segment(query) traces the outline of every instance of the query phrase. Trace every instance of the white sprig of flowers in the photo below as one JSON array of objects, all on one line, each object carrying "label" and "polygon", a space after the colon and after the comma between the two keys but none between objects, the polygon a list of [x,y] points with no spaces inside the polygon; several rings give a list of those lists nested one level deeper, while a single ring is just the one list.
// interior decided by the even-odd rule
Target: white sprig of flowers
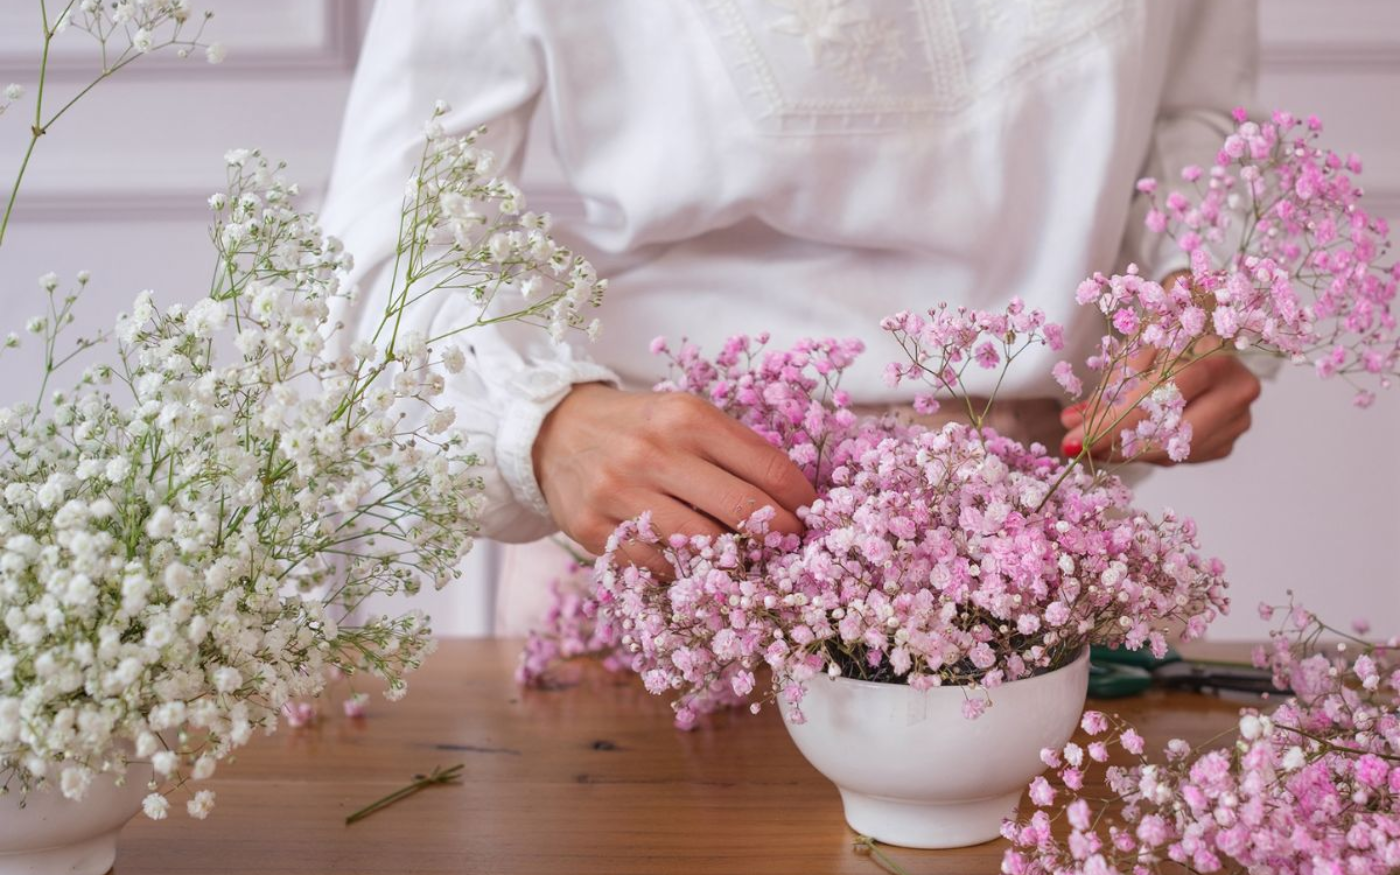
[{"label": "white sprig of flowers", "polygon": [[[53,274],[40,280],[50,309],[28,327],[45,345],[45,375],[38,402],[0,410],[0,767],[6,792],[57,784],[65,796],[79,800],[99,773],[124,774],[130,762],[149,761],[155,771],[145,813],[165,818],[174,789],[206,778],[258,729],[273,731],[284,703],[320,692],[329,667],[383,677],[391,700],[406,692],[405,676],[433,649],[427,619],[418,611],[350,623],[367,596],[447,583],[472,545],[482,498],[471,445],[454,425],[447,380],[472,364],[455,335],[502,321],[533,322],[559,338],[574,328],[596,333],[597,322],[584,317],[606,290],[589,263],[550,239],[548,217],[527,212],[519,190],[491,173],[492,156],[477,145],[478,134],[448,137],[439,123],[449,107],[439,103],[428,126],[421,161],[405,197],[393,281],[377,332],[350,339],[334,315],[350,293],[341,282],[351,257],[294,204],[298,190],[256,150],[227,153],[228,187],[210,199],[218,267],[209,295],[188,308],[142,293],[110,334],[70,341],[64,336],[90,280],[83,274],[69,293]],[[404,328],[406,313],[443,294],[464,295],[476,310],[439,337]],[[70,360],[97,347],[116,353],[85,369],[72,389],[46,395],[51,378]],[[208,816],[214,794],[199,789],[186,802],[192,817]]]}]

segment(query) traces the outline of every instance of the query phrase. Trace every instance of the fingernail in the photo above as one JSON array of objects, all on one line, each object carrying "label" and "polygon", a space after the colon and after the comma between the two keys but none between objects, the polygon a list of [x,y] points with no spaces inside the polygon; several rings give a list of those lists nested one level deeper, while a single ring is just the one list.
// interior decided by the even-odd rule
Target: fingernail
[{"label": "fingernail", "polygon": [[1064,412],[1072,414],[1081,414],[1088,406],[1088,401],[1082,401],[1066,407]]},{"label": "fingernail", "polygon": [[1081,441],[1066,439],[1062,445],[1062,454],[1067,458],[1074,458],[1082,454],[1083,446]]}]

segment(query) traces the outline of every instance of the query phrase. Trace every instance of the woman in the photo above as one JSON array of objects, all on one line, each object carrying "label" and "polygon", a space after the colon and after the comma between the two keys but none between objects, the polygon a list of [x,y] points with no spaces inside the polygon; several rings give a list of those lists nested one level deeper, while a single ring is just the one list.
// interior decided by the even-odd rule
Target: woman
[{"label": "woman", "polygon": [[[870,350],[843,384],[857,403],[873,407],[906,406],[910,392],[885,388],[878,372],[897,353],[877,330],[880,316],[942,302],[990,309],[1018,295],[1067,326],[1071,353],[1082,353],[1102,327],[1072,300],[1085,275],[1134,263],[1161,280],[1186,264],[1169,243],[1145,240],[1130,206],[1134,180],[1212,161],[1234,106],[1250,101],[1255,67],[1255,12],[1252,2],[1065,0],[588,0],[399,0],[376,8],[349,107],[325,222],[358,256],[368,312],[393,247],[402,185],[421,146],[415,134],[438,97],[455,107],[443,121],[451,132],[491,125],[487,142],[514,173],[536,117],[547,117],[564,186],[585,208],[557,217],[556,236],[590,257],[612,286],[602,312],[606,342],[561,348],[518,326],[475,335],[473,372],[451,388],[485,464],[488,501],[483,533],[506,542],[534,541],[558,530],[596,551],[618,521],[650,509],[661,531],[716,532],[766,503],[779,508],[778,525],[797,529],[796,509],[813,497],[811,486],[782,454],[705,404],[645,392],[665,369],[646,349],[653,335],[684,336],[712,351],[731,333],[771,331],[777,347],[803,336],[860,337]],[[1222,457],[1246,429],[1259,381],[1234,357],[1212,357],[1180,379],[1196,438],[1192,462]],[[1059,410],[1048,351],[1037,351],[1001,390],[1004,430],[1076,453],[1084,431],[1076,413]],[[539,547],[509,553],[499,585],[498,632],[518,632],[529,623],[560,553]],[[450,303],[430,318],[439,331],[453,323]]]}]

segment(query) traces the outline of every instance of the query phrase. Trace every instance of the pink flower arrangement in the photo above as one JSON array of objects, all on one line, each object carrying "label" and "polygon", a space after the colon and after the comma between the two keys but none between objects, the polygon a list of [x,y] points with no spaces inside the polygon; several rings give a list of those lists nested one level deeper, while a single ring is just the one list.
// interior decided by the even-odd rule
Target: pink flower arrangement
[{"label": "pink flower arrangement", "polygon": [[[859,350],[837,341],[804,342],[787,351],[768,351],[742,337],[731,340],[712,363],[685,346],[675,358],[679,374],[666,389],[701,394],[787,450],[817,486],[818,500],[799,514],[806,528],[801,536],[769,531],[772,509],[759,509],[737,532],[713,537],[659,536],[646,516],[619,529],[595,569],[597,609],[617,626],[649,691],[678,691],[677,722],[687,724],[717,701],[751,697],[759,665],[771,668],[772,692],[799,706],[808,680],[818,673],[929,686],[956,684],[966,687],[968,717],[987,707],[983,690],[1067,663],[1090,641],[1165,650],[1160,623],[1178,619],[1195,635],[1226,604],[1220,566],[1194,554],[1194,526],[1172,516],[1155,520],[1130,508],[1130,493],[1113,477],[1097,477],[990,431],[955,423],[936,430],[890,417],[860,419],[847,409],[837,381]],[[1013,307],[1013,314],[945,313],[946,342],[974,347],[986,333],[1041,343],[1042,316]],[[629,538],[659,547],[672,568],[674,580],[662,586],[650,570],[619,560],[616,549]]]},{"label": "pink flower arrangement", "polygon": [[[1258,649],[1255,665],[1272,668],[1277,686],[1293,690],[1293,697],[1267,715],[1252,707],[1241,710],[1238,728],[1222,745],[1194,750],[1182,740],[1171,741],[1156,760],[1145,755],[1143,738],[1120,718],[1086,712],[1082,727],[1095,741],[1042,752],[1044,763],[1057,771],[1058,788],[1042,776],[1031,787],[1030,797],[1037,810],[1026,821],[1005,824],[1003,834],[1014,846],[1004,854],[1002,871],[1011,875],[1089,875],[1093,873],[1152,873],[1180,868],[1196,872],[1268,872],[1282,875],[1380,875],[1400,870],[1400,667],[1394,638],[1382,647],[1330,627],[1305,609],[1289,606],[1269,648]],[[1083,794],[1084,784],[1100,770],[1110,798],[1096,800]],[[1322,635],[1341,636],[1344,641],[1328,654],[1316,643]],[[1110,764],[1111,747],[1119,750],[1131,765]],[[1059,821],[1069,828],[1066,836],[1055,835]]]},{"label": "pink flower arrangement", "polygon": [[[966,716],[979,716],[1000,684],[1058,668],[1091,643],[1164,651],[1169,623],[1193,638],[1228,604],[1221,563],[1198,556],[1194,523],[1169,513],[1157,518],[1133,508],[1131,492],[1088,449],[1109,435],[1126,460],[1156,448],[1177,462],[1189,456],[1192,436],[1177,375],[1203,358],[1251,348],[1354,381],[1368,375],[1385,388],[1398,360],[1395,321],[1390,312],[1400,268],[1379,266],[1389,228],[1362,211],[1353,177],[1360,165],[1316,146],[1318,126],[1279,113],[1267,124],[1239,121],[1210,172],[1188,167],[1182,175],[1196,190],[1160,196],[1155,180],[1142,180],[1137,188],[1153,200],[1148,229],[1172,238],[1191,261],[1191,280],[1165,287],[1136,272],[1088,278],[1077,291],[1078,303],[1101,311],[1109,327],[1080,371],[1065,360],[1051,374],[1072,398],[1084,397],[1085,449],[1066,461],[1049,456],[1041,445],[1022,446],[984,426],[992,402],[975,402],[963,383],[970,368],[1003,372],[1031,346],[1064,347],[1063,330],[1017,300],[1001,313],[938,306],[923,314],[899,313],[881,323],[906,356],[886,369],[888,383],[921,382],[914,409],[928,415],[947,402],[962,406],[967,422],[932,428],[894,416],[859,417],[839,387],[840,375],[863,350],[856,341],[806,340],[787,350],[768,350],[766,336],[732,338],[712,361],[686,343],[675,352],[660,338],[651,347],[672,360],[673,376],[656,388],[705,398],[785,451],[817,488],[818,500],[798,513],[806,529],[800,536],[769,530],[772,509],[760,509],[733,532],[713,538],[658,534],[645,514],[619,528],[593,570],[593,592],[566,594],[526,653],[521,680],[538,680],[553,659],[601,651],[641,674],[649,691],[674,694],[678,725],[686,726],[715,706],[783,696],[799,721],[805,684],[818,673],[923,686],[955,684],[966,690]],[[670,567],[669,582],[621,558],[618,548],[631,539],[657,547]],[[761,693],[757,671],[771,669],[771,689]]]}]

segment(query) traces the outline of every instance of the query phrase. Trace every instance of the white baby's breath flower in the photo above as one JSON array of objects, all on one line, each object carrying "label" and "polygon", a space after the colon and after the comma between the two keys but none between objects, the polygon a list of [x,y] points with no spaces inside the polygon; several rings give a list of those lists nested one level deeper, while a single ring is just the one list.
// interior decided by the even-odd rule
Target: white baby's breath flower
[{"label": "white baby's breath flower", "polygon": [[461,347],[454,345],[444,351],[442,359],[443,366],[452,374],[459,374],[465,367],[466,359],[465,354]]},{"label": "white baby's breath flower", "polygon": [[62,792],[65,798],[76,801],[82,800],[86,795],[91,785],[93,778],[93,771],[83,766],[71,765],[64,768],[61,774],[60,782]]},{"label": "white baby's breath flower", "polygon": [[13,83],[6,86],[4,90],[4,96],[11,101],[17,101],[23,98],[25,91],[24,87],[19,84]]},{"label": "white baby's breath flower", "polygon": [[224,666],[214,671],[214,686],[217,691],[224,693],[230,693],[236,691],[243,683],[243,677],[237,669],[230,666]]},{"label": "white baby's breath flower", "polygon": [[161,505],[153,512],[148,519],[145,527],[145,531],[148,537],[157,540],[167,539],[173,534],[175,525],[174,515],[168,506]]},{"label": "white baby's breath flower", "polygon": [[222,64],[227,59],[227,49],[222,43],[216,42],[206,47],[205,54],[207,62],[212,65]]},{"label": "white baby's breath flower", "polygon": [[434,413],[429,419],[428,428],[429,433],[434,434],[439,434],[446,431],[456,421],[456,409],[448,407]]},{"label": "white baby's breath flower", "polygon": [[187,811],[191,817],[202,820],[208,817],[214,807],[215,796],[214,792],[209,790],[199,790],[187,804]]},{"label": "white baby's breath flower", "polygon": [[1296,771],[1306,765],[1307,761],[1306,754],[1300,746],[1294,745],[1289,748],[1284,754],[1281,760],[1281,765],[1284,770],[1289,771]]},{"label": "white baby's breath flower", "polygon": [[159,821],[164,819],[168,816],[169,802],[165,796],[159,793],[151,793],[143,799],[143,812],[150,819]]},{"label": "white baby's breath flower", "polygon": [[206,339],[223,327],[228,317],[228,309],[224,303],[210,298],[206,298],[193,305],[186,316],[186,326],[193,336],[202,339]]},{"label": "white baby's breath flower", "polygon": [[166,751],[160,751],[151,757],[151,763],[153,768],[157,775],[164,777],[169,776],[178,768],[179,762],[178,756],[172,751],[164,750]]},{"label": "white baby's breath flower", "polygon": [[152,33],[147,28],[140,28],[132,35],[131,39],[132,47],[138,52],[143,54],[148,53],[152,50],[154,41]]},{"label": "white baby's breath flower", "polygon": [[216,768],[216,760],[211,756],[205,755],[197,758],[191,771],[191,775],[194,780],[206,780],[214,775]]}]

